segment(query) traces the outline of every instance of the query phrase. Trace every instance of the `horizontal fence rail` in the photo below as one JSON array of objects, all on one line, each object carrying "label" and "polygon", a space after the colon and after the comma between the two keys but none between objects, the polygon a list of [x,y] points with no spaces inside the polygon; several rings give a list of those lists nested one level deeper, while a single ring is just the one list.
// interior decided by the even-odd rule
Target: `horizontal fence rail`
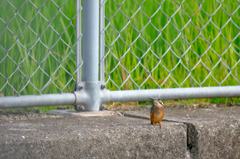
[{"label": "horizontal fence rail", "polygon": [[[138,90],[116,91],[110,91],[106,90],[101,93],[101,97],[97,100],[101,103],[119,102],[140,101],[150,101],[149,97],[156,98],[160,98],[164,100],[185,99],[205,98],[222,97],[240,97],[240,86],[226,86],[224,87],[211,87],[189,88],[182,88],[160,89],[154,89]],[[88,103],[91,99],[85,92],[79,94],[77,92],[73,93],[56,94],[46,95],[36,95],[17,97],[5,97],[0,100],[0,108],[16,108],[27,107],[44,106],[65,105],[69,105],[84,104]]]},{"label": "horizontal fence rail", "polygon": [[42,106],[46,106],[65,105],[74,105],[76,100],[75,95],[72,93],[65,93],[61,94],[55,94],[37,95],[28,95],[24,96],[16,97],[9,96],[11,97],[5,97],[0,99],[0,108],[16,108],[31,107]]},{"label": "horizontal fence rail", "polygon": [[164,100],[186,99],[188,99],[207,98],[222,97],[239,97],[240,95],[240,86],[227,86],[225,87],[210,87],[190,88],[181,88],[161,89],[152,89],[140,90],[120,91],[111,91],[111,99],[107,102],[119,102],[138,101],[149,101],[149,97],[160,98]]}]

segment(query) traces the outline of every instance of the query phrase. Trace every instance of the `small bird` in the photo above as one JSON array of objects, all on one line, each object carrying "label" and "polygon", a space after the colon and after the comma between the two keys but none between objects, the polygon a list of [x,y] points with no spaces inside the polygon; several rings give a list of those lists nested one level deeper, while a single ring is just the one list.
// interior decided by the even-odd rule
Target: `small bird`
[{"label": "small bird", "polygon": [[154,123],[158,123],[161,129],[161,124],[160,122],[162,121],[164,114],[164,108],[163,106],[164,104],[162,100],[158,98],[149,98],[153,100],[153,104],[150,110],[150,116],[151,124],[154,125],[156,124]]}]

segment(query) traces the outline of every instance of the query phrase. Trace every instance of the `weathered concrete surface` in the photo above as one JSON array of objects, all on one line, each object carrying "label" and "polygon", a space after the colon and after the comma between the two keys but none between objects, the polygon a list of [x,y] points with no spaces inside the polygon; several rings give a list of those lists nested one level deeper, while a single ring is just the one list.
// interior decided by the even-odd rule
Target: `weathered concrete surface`
[{"label": "weathered concrete surface", "polygon": [[107,116],[116,114],[114,112],[114,111],[88,111],[78,112],[73,109],[66,109],[64,110],[51,110],[46,113],[46,114],[50,115],[54,115],[69,116],[82,116],[84,117],[89,116],[87,117],[94,116]]},{"label": "weathered concrete surface", "polygon": [[187,146],[187,125],[182,123],[164,122],[162,124],[162,129],[157,126],[151,126],[148,120],[123,117],[116,115],[112,116],[104,117],[82,117],[40,118],[24,120],[4,120],[0,121],[0,158],[53,158],[135,158],[186,158]]},{"label": "weathered concrete surface", "polygon": [[[188,148],[191,153],[191,158],[201,158],[203,159],[208,158],[212,158],[235,159],[240,158],[240,107],[216,108],[218,107],[210,109],[198,109],[194,110],[182,109],[165,109],[165,113],[164,120],[171,122],[185,123],[188,127],[187,136],[188,134]],[[125,115],[128,116],[136,116],[148,119],[149,111],[137,111],[135,112],[126,112]]]}]

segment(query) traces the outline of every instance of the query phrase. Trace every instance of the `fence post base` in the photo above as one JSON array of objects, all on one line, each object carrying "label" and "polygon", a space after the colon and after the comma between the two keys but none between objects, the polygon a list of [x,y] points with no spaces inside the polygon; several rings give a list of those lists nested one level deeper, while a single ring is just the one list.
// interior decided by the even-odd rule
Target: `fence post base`
[{"label": "fence post base", "polygon": [[105,83],[101,81],[90,81],[86,82],[81,82],[77,85],[76,90],[74,93],[76,97],[76,104],[74,107],[76,111],[94,111],[103,110],[105,107],[105,103],[102,103],[103,100],[102,99],[105,95],[103,94],[107,94],[104,92],[109,92],[106,88]]}]

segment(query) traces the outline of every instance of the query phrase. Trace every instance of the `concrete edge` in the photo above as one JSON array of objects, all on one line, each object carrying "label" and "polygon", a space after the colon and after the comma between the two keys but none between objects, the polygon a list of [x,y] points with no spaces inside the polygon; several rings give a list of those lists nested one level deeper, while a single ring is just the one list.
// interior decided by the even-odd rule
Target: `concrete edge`
[{"label": "concrete edge", "polygon": [[[188,156],[192,156],[190,157],[188,158],[198,158],[198,131],[196,129],[195,125],[191,123],[187,122],[176,121],[174,120],[163,119],[162,121],[169,122],[180,123],[186,125],[187,129],[187,150]],[[150,118],[149,117],[145,117],[140,115],[134,115],[130,113],[124,113],[124,117],[128,117],[141,119],[150,120]]]}]

